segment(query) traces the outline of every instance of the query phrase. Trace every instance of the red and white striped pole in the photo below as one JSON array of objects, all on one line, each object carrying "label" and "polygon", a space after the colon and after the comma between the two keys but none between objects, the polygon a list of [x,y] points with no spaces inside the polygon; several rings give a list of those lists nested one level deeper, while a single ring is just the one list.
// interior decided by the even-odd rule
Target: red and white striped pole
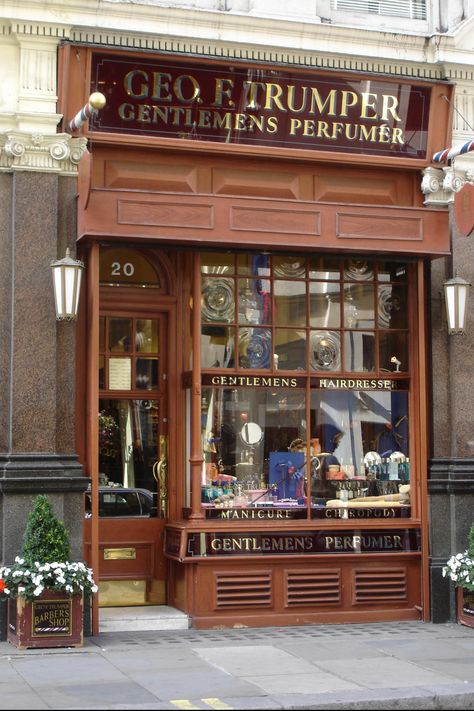
[{"label": "red and white striped pole", "polygon": [[462,155],[471,151],[474,150],[474,140],[471,140],[463,144],[458,145],[453,147],[443,149],[443,150],[438,152],[433,155],[432,161],[437,163],[448,161],[459,155]]},{"label": "red and white striped pole", "polygon": [[101,92],[95,92],[90,95],[88,102],[76,115],[68,124],[68,131],[73,132],[79,130],[86,122],[90,118],[92,114],[96,113],[106,105],[106,97]]}]

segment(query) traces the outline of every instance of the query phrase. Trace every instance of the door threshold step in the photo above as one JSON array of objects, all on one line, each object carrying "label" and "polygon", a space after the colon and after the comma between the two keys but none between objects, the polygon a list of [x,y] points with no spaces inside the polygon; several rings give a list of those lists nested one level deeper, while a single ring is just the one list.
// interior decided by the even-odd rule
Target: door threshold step
[{"label": "door threshold step", "polygon": [[110,607],[99,609],[99,632],[132,631],[175,630],[190,629],[190,623],[189,616],[176,608],[164,605],[158,606]]}]

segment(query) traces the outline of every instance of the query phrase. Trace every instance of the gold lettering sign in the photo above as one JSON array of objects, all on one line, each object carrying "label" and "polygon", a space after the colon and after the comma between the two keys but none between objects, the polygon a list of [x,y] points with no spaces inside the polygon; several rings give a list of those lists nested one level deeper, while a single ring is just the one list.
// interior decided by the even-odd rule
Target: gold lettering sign
[{"label": "gold lettering sign", "polygon": [[104,548],[104,560],[136,559],[136,549],[131,547],[127,548]]},{"label": "gold lettering sign", "polygon": [[114,85],[114,92],[107,104],[91,121],[91,130],[147,134],[167,137],[204,140],[225,143],[243,143],[307,149],[336,150],[359,154],[382,155],[391,157],[426,158],[431,87],[383,78],[371,78],[369,91],[365,77],[336,77],[328,73],[284,71],[282,67],[255,68],[243,65],[235,66],[216,62],[205,66],[192,61],[158,56],[155,60],[148,57],[133,60],[93,53],[92,73],[98,85]]},{"label": "gold lettering sign", "polygon": [[393,385],[393,381],[386,379],[353,378],[352,378],[320,378],[318,382],[318,387],[322,389],[327,389],[350,390],[354,389],[373,390],[391,390]]},{"label": "gold lettering sign", "polygon": [[32,606],[32,637],[57,636],[66,636],[71,635],[72,629],[72,602],[70,598],[63,600],[55,600],[33,601]]},{"label": "gold lettering sign", "polygon": [[240,533],[234,532],[210,533],[204,532],[188,534],[186,557],[210,556],[287,555],[335,554],[398,553],[402,551],[420,551],[420,540],[419,531],[408,530],[378,530],[326,531],[284,532],[264,532]]},{"label": "gold lettering sign", "polygon": [[207,385],[252,387],[291,388],[304,387],[305,383],[304,379],[295,377],[255,376],[225,375],[216,375],[212,376],[203,376],[203,385]]}]

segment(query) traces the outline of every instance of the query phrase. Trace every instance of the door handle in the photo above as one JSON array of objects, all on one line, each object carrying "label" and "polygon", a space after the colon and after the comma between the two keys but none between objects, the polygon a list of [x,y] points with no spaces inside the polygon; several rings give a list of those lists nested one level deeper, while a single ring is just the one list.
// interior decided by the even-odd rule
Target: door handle
[{"label": "door handle", "polygon": [[152,473],[158,485],[158,492],[159,502],[158,509],[160,518],[167,518],[168,501],[167,482],[167,440],[166,436],[162,435],[160,437],[160,459],[153,464]]}]

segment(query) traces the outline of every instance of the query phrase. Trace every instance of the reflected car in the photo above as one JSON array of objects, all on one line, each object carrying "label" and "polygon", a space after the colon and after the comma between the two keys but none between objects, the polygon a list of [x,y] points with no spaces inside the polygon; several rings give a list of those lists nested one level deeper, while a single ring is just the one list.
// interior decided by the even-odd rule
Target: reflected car
[{"label": "reflected car", "polygon": [[[147,518],[152,517],[156,515],[156,505],[153,494],[149,490],[140,488],[112,487],[105,486],[99,488],[99,517],[112,518],[136,517]],[[86,518],[91,518],[91,492],[89,488],[85,495],[85,514]]]}]

